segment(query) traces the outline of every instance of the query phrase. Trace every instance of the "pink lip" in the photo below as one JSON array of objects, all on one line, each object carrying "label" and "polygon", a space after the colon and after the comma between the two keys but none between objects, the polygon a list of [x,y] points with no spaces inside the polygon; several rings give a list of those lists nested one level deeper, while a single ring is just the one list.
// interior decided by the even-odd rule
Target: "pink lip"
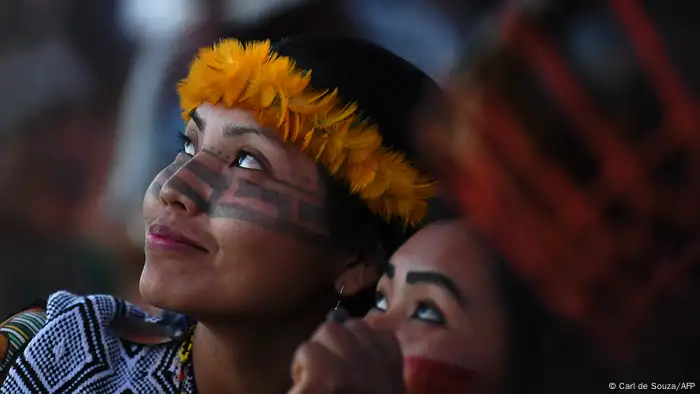
[{"label": "pink lip", "polygon": [[194,240],[172,230],[166,226],[158,225],[154,225],[149,228],[149,233],[147,237],[147,244],[149,248],[164,249],[185,252],[190,252],[194,251],[208,253],[209,251],[201,244]]}]

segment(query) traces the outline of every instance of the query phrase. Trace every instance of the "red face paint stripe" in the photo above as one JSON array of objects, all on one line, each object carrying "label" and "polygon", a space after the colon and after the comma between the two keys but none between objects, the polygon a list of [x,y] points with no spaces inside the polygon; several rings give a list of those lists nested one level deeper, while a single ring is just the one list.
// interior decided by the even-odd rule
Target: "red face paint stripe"
[{"label": "red face paint stripe", "polygon": [[585,226],[597,217],[597,213],[583,194],[577,190],[562,172],[549,165],[535,149],[531,140],[527,138],[525,133],[511,112],[500,104],[484,106],[485,118],[493,125],[489,129],[489,137],[498,147],[504,161],[509,163],[512,171],[523,173],[531,176],[533,187],[537,188],[538,196],[544,200],[555,212],[560,224],[572,232]]},{"label": "red face paint stripe", "polygon": [[638,1],[634,0],[612,0],[611,5],[614,12],[629,36],[634,49],[642,66],[646,71],[665,105],[668,113],[674,114],[673,118],[679,122],[678,127],[672,130],[680,135],[689,134],[697,137],[697,131],[700,127],[700,120],[695,111],[695,100],[691,98],[690,92],[685,89],[673,67],[653,24],[649,21]]},{"label": "red face paint stripe", "polygon": [[552,254],[561,251],[556,225],[541,215],[537,214],[538,210],[509,180],[498,159],[488,156],[484,150],[481,157],[474,159],[471,165],[465,168],[467,176],[463,179],[455,179],[459,192],[459,199],[476,225],[492,237],[505,256],[515,263],[517,269],[526,275],[540,278],[543,270],[549,267],[543,263],[551,260]]},{"label": "red face paint stripe", "polygon": [[566,65],[548,41],[540,34],[523,22],[515,19],[517,28],[508,42],[509,46],[513,52],[519,54],[522,60],[531,64],[554,97],[554,101],[559,103],[560,108],[573,126],[577,127],[601,162],[603,169],[603,176],[609,185],[615,185],[619,190],[623,190],[633,184],[638,184],[643,181],[642,164],[620,139],[615,132],[614,128],[598,113],[575,78],[567,70]]},{"label": "red face paint stripe", "polygon": [[409,357],[404,359],[404,374],[408,391],[409,394],[468,394],[473,388],[478,379],[478,375],[475,371],[442,362],[416,357]]}]

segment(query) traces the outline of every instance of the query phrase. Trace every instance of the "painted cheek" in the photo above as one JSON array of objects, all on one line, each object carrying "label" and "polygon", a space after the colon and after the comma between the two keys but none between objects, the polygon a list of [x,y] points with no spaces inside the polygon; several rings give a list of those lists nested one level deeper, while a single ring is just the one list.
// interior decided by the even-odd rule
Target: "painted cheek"
[{"label": "painted cheek", "polygon": [[172,163],[158,173],[152,181],[145,193],[143,203],[143,212],[146,217],[151,216],[146,213],[155,208],[154,207],[159,204],[157,202],[160,198],[160,194],[164,183],[169,179],[181,168],[185,161],[180,158],[179,154],[173,163]]},{"label": "painted cheek", "polygon": [[177,173],[184,164],[186,164],[187,160],[182,154],[179,154],[173,162],[158,173],[152,181],[146,194],[148,196],[149,193],[153,194],[155,197],[159,197],[160,192],[164,183],[168,181],[173,175]]},{"label": "painted cheek", "polygon": [[406,357],[404,360],[404,376],[409,394],[468,394],[473,388],[478,377],[475,371],[445,363],[420,357]]}]

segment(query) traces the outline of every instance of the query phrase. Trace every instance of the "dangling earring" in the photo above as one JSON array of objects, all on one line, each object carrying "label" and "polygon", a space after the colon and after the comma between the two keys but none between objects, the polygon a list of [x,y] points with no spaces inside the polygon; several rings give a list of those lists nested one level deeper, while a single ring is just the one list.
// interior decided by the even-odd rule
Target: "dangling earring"
[{"label": "dangling earring", "polygon": [[340,290],[338,294],[338,300],[334,309],[331,310],[327,315],[326,320],[333,323],[342,324],[350,318],[349,313],[343,308],[340,305],[344,289],[344,284],[341,284]]},{"label": "dangling earring", "polygon": [[335,307],[334,310],[338,310],[340,306],[342,296],[343,296],[344,287],[344,283],[342,284],[338,294],[338,299]]}]

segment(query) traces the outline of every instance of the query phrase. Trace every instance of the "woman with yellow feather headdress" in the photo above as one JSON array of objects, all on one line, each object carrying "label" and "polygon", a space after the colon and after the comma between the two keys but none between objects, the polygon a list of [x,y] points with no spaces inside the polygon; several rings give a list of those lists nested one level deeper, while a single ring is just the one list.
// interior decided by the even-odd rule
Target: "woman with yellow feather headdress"
[{"label": "woman with yellow feather headdress", "polygon": [[245,43],[230,39],[201,50],[178,87],[185,127],[182,152],[155,179],[144,197],[144,217],[147,230],[146,260],[139,289],[147,303],[174,312],[153,320],[133,306],[108,295],[80,297],[63,292],[50,296],[46,307],[12,317],[2,328],[12,340],[0,370],[7,377],[0,392],[79,392],[102,393],[127,392],[232,392],[267,393],[288,391],[290,384],[289,367],[296,347],[307,338],[341,297],[355,296],[373,287],[385,252],[389,253],[420,223],[435,187],[410,160],[407,137],[413,114],[425,95],[438,89],[426,75],[396,56],[365,41],[337,38],[310,38],[284,41],[273,47],[268,41]]}]

